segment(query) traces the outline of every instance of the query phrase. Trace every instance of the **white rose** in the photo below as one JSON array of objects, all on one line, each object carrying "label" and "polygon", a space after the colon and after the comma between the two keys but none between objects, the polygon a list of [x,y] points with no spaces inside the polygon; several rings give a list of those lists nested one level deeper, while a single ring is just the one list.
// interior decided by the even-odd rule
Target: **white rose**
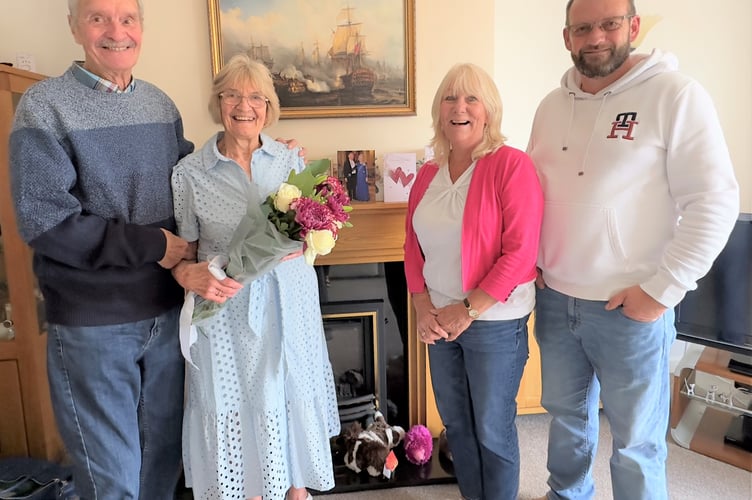
[{"label": "white rose", "polygon": [[286,183],[282,183],[275,197],[274,204],[275,208],[281,212],[285,212],[289,211],[290,203],[296,199],[301,197],[302,193],[298,187]]},{"label": "white rose", "polygon": [[337,242],[330,230],[310,230],[305,237],[306,249],[304,253],[306,261],[309,265],[313,265],[316,255],[328,255]]}]

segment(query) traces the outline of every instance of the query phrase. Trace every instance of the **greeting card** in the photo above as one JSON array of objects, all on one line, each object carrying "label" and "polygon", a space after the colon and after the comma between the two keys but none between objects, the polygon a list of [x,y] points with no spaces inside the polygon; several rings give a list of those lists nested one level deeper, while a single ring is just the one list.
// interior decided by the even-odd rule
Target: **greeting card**
[{"label": "greeting card", "polygon": [[417,172],[416,165],[416,153],[389,153],[384,156],[383,178],[384,186],[384,202],[406,202],[413,184]]}]

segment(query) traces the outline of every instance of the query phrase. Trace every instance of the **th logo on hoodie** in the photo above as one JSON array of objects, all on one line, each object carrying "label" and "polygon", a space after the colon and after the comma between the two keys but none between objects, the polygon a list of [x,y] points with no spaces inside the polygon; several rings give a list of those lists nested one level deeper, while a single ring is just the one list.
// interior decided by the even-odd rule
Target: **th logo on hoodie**
[{"label": "th logo on hoodie", "polygon": [[[627,140],[634,140],[632,134],[634,127],[638,124],[636,112],[626,112],[617,114],[615,121],[612,122],[612,126],[611,133],[606,137],[610,139],[621,138]],[[622,135],[617,135],[618,133]]]}]

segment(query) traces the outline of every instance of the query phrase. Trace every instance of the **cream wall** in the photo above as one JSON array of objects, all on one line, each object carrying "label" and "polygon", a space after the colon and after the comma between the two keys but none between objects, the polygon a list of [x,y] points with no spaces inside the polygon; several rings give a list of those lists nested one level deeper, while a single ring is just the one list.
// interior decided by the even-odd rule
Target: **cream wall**
[{"label": "cream wall", "polygon": [[[491,71],[493,64],[493,18],[494,0],[471,0],[472,9],[461,9],[451,0],[416,0],[416,72],[417,116],[283,120],[270,130],[272,136],[295,137],[307,148],[309,158],[334,157],[337,150],[353,147],[376,150],[378,156],[390,152],[422,151],[431,134],[430,101],[440,80],[451,65],[460,61],[475,62]],[[211,122],[206,109],[211,77],[207,0],[144,0],[145,14],[145,36],[140,60],[134,72],[136,76],[156,84],[172,97],[182,112],[188,138],[202,144],[218,127]],[[37,63],[37,72],[54,76],[63,72],[74,58],[81,58],[82,51],[72,40],[66,22],[67,3],[61,0],[25,0],[11,2],[9,7],[4,6],[0,22],[0,60],[14,62],[16,52],[33,52]]]},{"label": "cream wall", "polygon": [[[269,131],[275,136],[294,137],[307,147],[309,158],[332,157],[338,149],[353,147],[375,149],[379,156],[385,152],[412,151],[420,152],[430,136],[430,103],[439,80],[453,63],[463,61],[478,63],[495,75],[505,106],[504,131],[513,146],[525,148],[533,114],[540,98],[556,86],[570,61],[561,39],[565,0],[510,1],[506,0],[416,0],[416,75],[417,115],[412,117],[385,117],[284,120]],[[716,103],[742,189],[742,209],[752,212],[752,141],[748,139],[752,124],[752,30],[748,29],[752,13],[752,2],[745,0],[717,0],[707,5],[681,0],[637,0],[638,11],[645,17],[658,14],[663,18],[649,32],[638,50],[660,47],[678,54],[681,69],[699,80],[709,90]],[[158,85],[175,100],[185,119],[187,137],[200,144],[217,129],[205,112],[211,77],[206,0],[145,0],[146,30],[141,58],[135,74]],[[14,62],[17,52],[34,54],[37,72],[53,76],[62,73],[74,58],[81,58],[81,49],[73,42],[66,23],[67,3],[62,0],[5,1],[0,18],[0,60]]]}]

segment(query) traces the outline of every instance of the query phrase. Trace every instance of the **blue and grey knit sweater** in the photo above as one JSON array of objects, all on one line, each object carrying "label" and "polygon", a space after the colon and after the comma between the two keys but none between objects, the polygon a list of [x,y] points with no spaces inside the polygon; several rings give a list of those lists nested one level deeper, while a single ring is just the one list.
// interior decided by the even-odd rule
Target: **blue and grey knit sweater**
[{"label": "blue and grey knit sweater", "polygon": [[109,93],[89,88],[78,81],[70,69],[61,76],[42,81],[28,90],[19,102],[10,139],[11,184],[19,230],[22,237],[34,249],[34,267],[45,302],[48,322],[71,326],[91,326],[127,323],[156,316],[182,302],[182,290],[167,271],[156,263],[165,256],[166,240],[160,228],[175,231],[170,183],[171,168],[184,156],[192,151],[194,145],[184,138],[181,118],[173,102],[161,90],[139,79],[131,93]]}]

